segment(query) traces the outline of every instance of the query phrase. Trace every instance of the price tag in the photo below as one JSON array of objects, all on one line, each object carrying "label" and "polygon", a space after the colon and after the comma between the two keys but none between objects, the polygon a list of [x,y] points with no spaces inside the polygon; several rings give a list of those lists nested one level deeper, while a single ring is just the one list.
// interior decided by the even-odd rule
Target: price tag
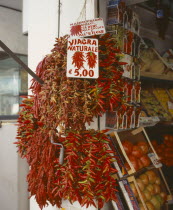
[{"label": "price tag", "polygon": [[98,41],[97,39],[81,38],[70,38],[69,40],[68,38],[67,58],[67,77],[86,78],[98,78],[99,74],[98,67]]},{"label": "price tag", "polygon": [[162,167],[162,162],[161,164],[160,160],[157,159],[155,154],[153,153],[149,153],[148,156],[155,167],[158,168]]},{"label": "price tag", "polygon": [[74,37],[82,37],[91,36],[95,35],[104,34],[106,33],[103,20],[102,18],[94,18],[96,19],[87,20],[74,23],[70,24],[70,35]]}]

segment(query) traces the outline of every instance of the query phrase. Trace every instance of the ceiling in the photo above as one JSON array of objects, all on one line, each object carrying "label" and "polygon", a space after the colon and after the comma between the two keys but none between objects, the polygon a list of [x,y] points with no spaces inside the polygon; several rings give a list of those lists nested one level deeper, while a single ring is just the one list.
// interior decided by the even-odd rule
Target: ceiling
[{"label": "ceiling", "polygon": [[2,6],[9,7],[13,9],[22,10],[22,0],[0,0],[0,6]]}]

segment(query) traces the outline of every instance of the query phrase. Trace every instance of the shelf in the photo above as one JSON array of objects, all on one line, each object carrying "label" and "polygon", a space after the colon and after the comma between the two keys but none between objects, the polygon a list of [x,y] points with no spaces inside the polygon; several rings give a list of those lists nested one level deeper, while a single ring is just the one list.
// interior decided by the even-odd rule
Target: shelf
[{"label": "shelf", "polygon": [[121,181],[128,178],[129,177],[137,175],[142,173],[148,170],[154,169],[157,168],[153,165],[150,165],[150,166],[142,168],[135,172],[130,174],[125,175],[117,180],[120,181]]},{"label": "shelf", "polygon": [[161,121],[157,124],[164,126],[172,126],[173,125],[173,121]]},{"label": "shelf", "polygon": [[158,75],[154,73],[148,72],[144,72],[142,70],[140,74],[142,78],[143,77],[154,79],[165,80],[173,81],[173,77],[169,77],[171,76],[169,75],[164,74]]}]

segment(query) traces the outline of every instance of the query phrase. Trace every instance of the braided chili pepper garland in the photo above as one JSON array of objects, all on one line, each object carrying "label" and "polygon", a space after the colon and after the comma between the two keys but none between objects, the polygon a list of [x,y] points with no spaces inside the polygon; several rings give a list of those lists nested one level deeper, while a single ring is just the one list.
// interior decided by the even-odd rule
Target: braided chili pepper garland
[{"label": "braided chili pepper garland", "polygon": [[[33,96],[23,101],[23,109],[20,113],[18,121],[18,131],[17,140],[18,151],[22,158],[26,158],[30,167],[30,170],[27,177],[29,193],[34,196],[41,209],[49,202],[53,205],[57,205],[60,209],[63,199],[67,199],[72,203],[77,201],[83,206],[94,205],[101,209],[104,203],[110,200],[116,201],[116,180],[112,177],[117,171],[110,165],[115,159],[111,155],[112,151],[108,149],[109,140],[104,131],[86,130],[86,123],[90,124],[94,116],[102,115],[107,110],[116,110],[120,108],[124,102],[123,83],[122,75],[123,71],[117,55],[120,51],[117,46],[115,40],[111,38],[110,34],[94,37],[99,39],[99,57],[100,75],[98,79],[94,80],[86,79],[70,78],[66,78],[67,49],[67,36],[62,37],[57,39],[51,54],[46,56],[37,66],[36,73],[44,82],[42,86],[34,80],[31,86]],[[65,148],[65,156],[63,165],[59,165],[59,148],[50,142],[50,136],[53,136],[55,143],[62,143]],[[81,67],[83,60],[83,56],[80,56],[80,61],[74,62],[76,67]],[[92,58],[91,66],[95,65],[93,57]],[[60,132],[57,135],[57,126]]]},{"label": "braided chili pepper garland", "polygon": [[77,36],[82,33],[82,26],[80,25],[74,25],[76,26],[72,26],[70,32],[72,36]]},{"label": "braided chili pepper garland", "polygon": [[95,68],[97,61],[97,55],[93,52],[88,52],[87,54],[86,52],[87,61],[89,68]]},{"label": "braided chili pepper garland", "polygon": [[84,53],[82,52],[77,51],[77,53],[76,51],[72,57],[72,61],[73,59],[72,64],[75,64],[73,65],[79,69],[83,67],[83,64],[85,60],[84,59]]}]

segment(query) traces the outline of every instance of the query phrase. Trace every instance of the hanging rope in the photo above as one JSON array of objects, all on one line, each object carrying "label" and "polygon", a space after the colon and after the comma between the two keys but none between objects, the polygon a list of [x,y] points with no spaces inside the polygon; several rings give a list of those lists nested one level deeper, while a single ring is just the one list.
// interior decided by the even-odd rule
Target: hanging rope
[{"label": "hanging rope", "polygon": [[84,3],[81,11],[79,17],[78,17],[76,22],[83,21],[81,20],[86,20],[86,8],[87,0],[84,0]]}]

